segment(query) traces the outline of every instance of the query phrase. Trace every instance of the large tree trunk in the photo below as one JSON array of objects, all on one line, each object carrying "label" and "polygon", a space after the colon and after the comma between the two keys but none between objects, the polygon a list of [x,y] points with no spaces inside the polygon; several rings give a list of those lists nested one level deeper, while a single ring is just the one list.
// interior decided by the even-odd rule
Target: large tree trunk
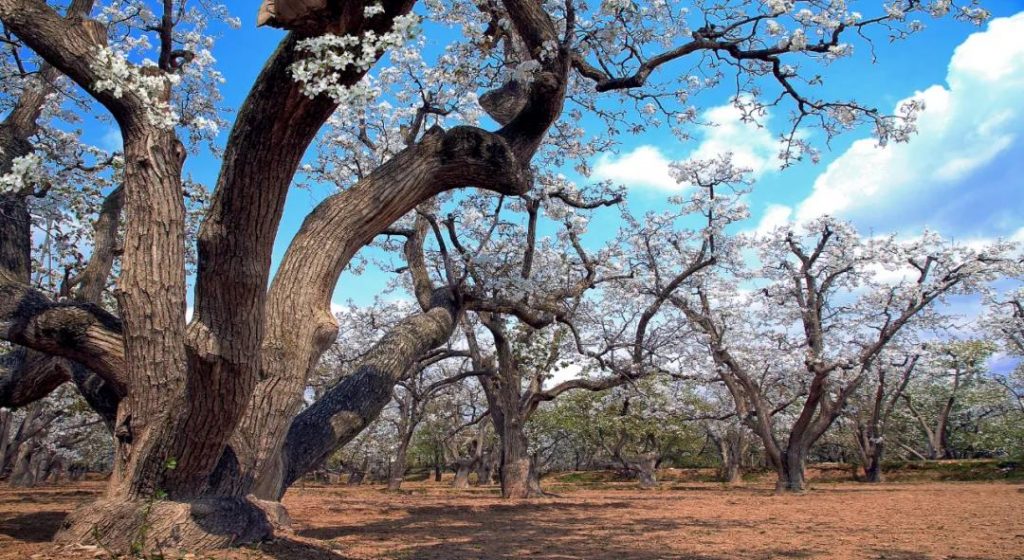
[{"label": "large tree trunk", "polygon": [[540,496],[544,494],[540,484],[539,475],[528,449],[528,441],[520,419],[516,417],[510,419],[506,416],[500,423],[499,433],[501,445],[501,452],[500,475],[502,494],[503,498],[526,498]]},{"label": "large tree trunk", "polygon": [[783,455],[783,459],[782,464],[778,470],[778,478],[776,486],[776,492],[784,492],[801,493],[807,491],[807,486],[805,478],[805,450],[795,449],[788,449]]}]

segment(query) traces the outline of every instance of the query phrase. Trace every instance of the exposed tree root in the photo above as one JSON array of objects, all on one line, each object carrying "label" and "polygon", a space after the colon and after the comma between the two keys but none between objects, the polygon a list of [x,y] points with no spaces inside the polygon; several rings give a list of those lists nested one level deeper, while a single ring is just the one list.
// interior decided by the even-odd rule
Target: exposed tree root
[{"label": "exposed tree root", "polygon": [[273,537],[275,532],[285,530],[291,522],[281,503],[250,498],[204,498],[189,502],[163,500],[151,501],[122,501],[102,500],[83,507],[70,514],[55,539],[57,544],[95,545],[113,555],[176,551],[200,552],[263,541]]}]

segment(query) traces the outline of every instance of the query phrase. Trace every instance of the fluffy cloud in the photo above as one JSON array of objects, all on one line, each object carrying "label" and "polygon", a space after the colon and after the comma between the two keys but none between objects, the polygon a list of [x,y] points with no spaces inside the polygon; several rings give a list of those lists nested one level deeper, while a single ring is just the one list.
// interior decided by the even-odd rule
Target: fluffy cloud
[{"label": "fluffy cloud", "polygon": [[790,222],[792,214],[792,208],[784,205],[776,204],[771,204],[765,210],[756,228],[755,234],[760,236],[768,233]]},{"label": "fluffy cloud", "polygon": [[[948,67],[946,86],[934,85],[911,97],[925,100],[926,108],[918,120],[919,133],[908,143],[879,148],[873,139],[858,140],[844,153],[834,160],[816,180],[811,195],[796,208],[795,219],[804,221],[826,213],[886,225],[906,220],[906,212],[915,212],[925,221],[943,212],[954,217],[958,211],[967,210],[971,199],[965,195],[977,193],[978,200],[986,197],[976,189],[986,188],[976,180],[968,187],[965,183],[1002,155],[1019,150],[1019,133],[1024,123],[1024,39],[1024,13],[1011,17],[992,20],[985,31],[973,34],[956,49]],[[952,204],[961,205],[957,209],[943,208]]]},{"label": "fluffy cloud", "polygon": [[[711,159],[727,152],[733,153],[733,162],[736,166],[750,169],[755,178],[778,167],[779,142],[766,127],[750,121],[743,122],[741,111],[731,104],[711,108],[702,114],[701,120],[710,124],[699,131],[700,143],[681,160],[698,159]],[[593,176],[598,179],[611,181],[631,188],[675,191],[686,188],[673,178],[670,165],[672,160],[654,145],[641,145],[630,151],[620,155],[601,154],[594,166]],[[761,121],[768,121],[767,114]]]},{"label": "fluffy cloud", "polygon": [[779,165],[778,157],[780,146],[778,139],[770,132],[766,125],[771,116],[767,113],[759,123],[744,121],[742,112],[732,104],[713,107],[704,113],[703,120],[712,125],[702,130],[702,140],[698,147],[684,159],[711,159],[728,152],[733,154],[732,162],[738,167],[750,169],[755,179],[767,172],[777,169]]},{"label": "fluffy cloud", "polygon": [[594,167],[593,176],[601,180],[609,180],[617,184],[621,184],[631,188],[644,188],[669,191],[681,188],[671,174],[670,161],[656,146],[642,145],[633,150],[619,156],[613,156],[606,154],[601,155]]}]

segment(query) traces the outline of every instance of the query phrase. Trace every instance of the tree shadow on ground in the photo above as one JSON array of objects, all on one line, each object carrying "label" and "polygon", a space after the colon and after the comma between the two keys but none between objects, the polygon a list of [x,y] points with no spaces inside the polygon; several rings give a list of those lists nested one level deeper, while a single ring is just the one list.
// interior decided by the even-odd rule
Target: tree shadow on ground
[{"label": "tree shadow on ground", "polygon": [[282,560],[350,560],[340,552],[331,549],[328,543],[309,542],[304,540],[282,537],[273,541],[246,548],[257,551],[261,554],[260,558],[270,558]]},{"label": "tree shadow on ground", "polygon": [[65,511],[43,511],[23,514],[0,520],[0,534],[6,535],[18,540],[29,542],[47,542],[52,540],[67,515]]},{"label": "tree shadow on ground", "polygon": [[[368,545],[375,550],[374,557],[429,559],[493,559],[530,558],[546,560],[590,559],[635,559],[722,560],[729,557],[677,552],[672,551],[658,536],[686,534],[688,530],[718,531],[750,526],[749,522],[687,518],[669,520],[616,516],[615,512],[628,510],[629,502],[577,504],[544,502],[457,507],[429,505],[405,507],[403,517],[364,523],[353,523],[307,528],[297,532],[303,537],[332,541],[333,547],[344,551],[347,547]],[[780,551],[774,558],[803,558],[801,551]]]}]

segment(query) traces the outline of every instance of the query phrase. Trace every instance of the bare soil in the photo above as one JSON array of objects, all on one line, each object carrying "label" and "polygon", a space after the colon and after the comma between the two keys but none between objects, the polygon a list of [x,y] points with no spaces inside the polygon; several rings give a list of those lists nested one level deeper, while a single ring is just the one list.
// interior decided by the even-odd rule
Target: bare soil
[{"label": "bare soil", "polygon": [[[939,560],[1024,559],[1024,486],[1003,482],[935,482],[870,485],[851,482],[815,484],[812,491],[798,496],[776,496],[768,482],[757,482],[733,489],[718,484],[671,480],[652,490],[639,490],[634,483],[571,484],[551,479],[546,486],[558,496],[520,501],[501,500],[495,487],[455,490],[434,482],[405,483],[402,493],[387,493],[379,486],[309,485],[291,490],[284,501],[293,519],[293,533],[270,543],[199,558],[270,560],[387,559],[498,559],[502,558],[573,559],[836,559]],[[98,495],[103,483],[86,483],[30,489],[0,488],[0,558],[88,558],[104,556],[103,550],[93,548],[54,549],[49,542],[67,513]]]}]

